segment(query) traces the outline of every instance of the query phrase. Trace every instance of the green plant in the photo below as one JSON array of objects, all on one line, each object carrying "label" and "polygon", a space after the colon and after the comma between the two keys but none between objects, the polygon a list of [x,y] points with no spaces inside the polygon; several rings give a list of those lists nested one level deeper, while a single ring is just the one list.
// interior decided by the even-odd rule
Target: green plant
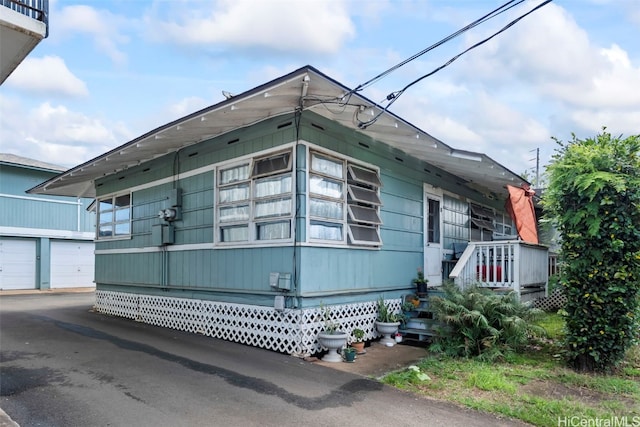
[{"label": "green plant", "polygon": [[414,285],[427,284],[429,280],[425,278],[423,270],[419,267],[417,270],[416,278],[413,279],[412,282]]},{"label": "green plant", "polygon": [[632,136],[625,139],[613,137],[603,130],[602,134],[583,140],[575,138],[565,144],[556,139],[560,146],[547,169],[549,173],[549,185],[543,201],[546,214],[557,226],[562,236],[560,255],[563,263],[559,282],[566,297],[566,346],[569,365],[580,371],[610,371],[621,362],[626,351],[637,341],[640,289],[640,136]]},{"label": "green plant", "polygon": [[380,296],[377,302],[377,321],[383,323],[394,323],[399,321],[399,316],[391,311],[389,307],[385,302],[382,296]]},{"label": "green plant", "polygon": [[355,342],[362,342],[364,337],[365,331],[361,329],[357,328],[355,328],[354,330],[353,328],[352,335],[354,336],[355,340]]},{"label": "green plant", "polygon": [[334,334],[339,333],[339,325],[333,318],[332,313],[330,308],[321,303],[320,308],[322,318],[324,325],[323,332],[329,334]]},{"label": "green plant", "polygon": [[544,335],[544,329],[532,323],[542,312],[527,306],[519,302],[514,291],[504,295],[498,295],[487,289],[476,287],[470,287],[461,292],[454,284],[448,283],[443,286],[445,297],[432,297],[431,301],[436,318],[447,326],[440,328],[439,336],[431,347],[431,351],[444,353],[451,356],[476,357],[486,360],[494,360],[521,349],[528,343],[531,337]]},{"label": "green plant", "polygon": [[415,310],[416,306],[411,302],[407,301],[403,303],[402,302],[401,309],[404,312],[410,312],[414,310]]},{"label": "green plant", "polygon": [[[551,333],[542,342],[552,341],[552,345],[527,347],[527,351],[516,354],[508,361],[496,361],[488,363],[475,358],[452,358],[441,355],[430,355],[418,362],[415,369],[409,368],[390,373],[381,379],[386,384],[431,398],[447,401],[507,417],[518,419],[537,426],[558,425],[558,419],[564,420],[570,414],[580,414],[595,419],[612,419],[626,413],[628,421],[640,416],[640,385],[632,367],[640,367],[640,347],[634,347],[628,352],[624,362],[630,369],[619,370],[609,375],[596,375],[571,371],[564,366],[563,360],[556,357],[555,336]],[[540,324],[550,325],[561,331],[565,320],[556,314],[541,313]],[[426,381],[417,381],[417,373],[423,373],[430,378]]]}]

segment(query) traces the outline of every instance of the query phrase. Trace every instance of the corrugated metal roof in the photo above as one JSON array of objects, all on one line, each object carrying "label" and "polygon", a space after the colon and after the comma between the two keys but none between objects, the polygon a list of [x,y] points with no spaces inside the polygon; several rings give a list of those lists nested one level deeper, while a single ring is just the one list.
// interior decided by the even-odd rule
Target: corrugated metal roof
[{"label": "corrugated metal roof", "polygon": [[466,186],[498,199],[506,196],[506,184],[518,186],[527,181],[484,154],[454,149],[391,112],[383,112],[375,122],[363,129],[355,117],[372,117],[382,110],[380,106],[346,87],[310,66],[306,66],[265,84],[162,126],[87,162],[73,168],[31,189],[30,193],[63,195],[81,197],[95,197],[94,180],[107,176],[186,147],[259,122],[272,117],[294,113],[300,106],[305,111],[312,111],[355,131],[387,144],[411,156],[442,169],[461,178]]},{"label": "corrugated metal roof", "polygon": [[4,163],[19,166],[23,166],[51,171],[60,172],[68,170],[65,167],[32,159],[8,153],[0,153],[0,163]]}]

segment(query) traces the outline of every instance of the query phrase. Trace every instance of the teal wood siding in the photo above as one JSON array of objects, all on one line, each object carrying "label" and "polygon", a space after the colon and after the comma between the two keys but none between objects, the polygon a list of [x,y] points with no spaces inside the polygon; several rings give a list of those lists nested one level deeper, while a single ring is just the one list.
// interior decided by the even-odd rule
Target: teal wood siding
[{"label": "teal wood siding", "polygon": [[336,294],[355,294],[374,293],[379,294],[389,291],[406,289],[411,287],[411,280],[414,276],[416,267],[422,265],[422,252],[416,251],[411,252],[385,251],[345,248],[322,248],[306,247],[302,249],[299,279],[302,288],[301,297],[321,297]]},{"label": "teal wood siding", "polygon": [[[399,151],[370,139],[363,133],[353,132],[319,116],[305,112],[296,131],[293,117],[278,117],[181,150],[106,178],[97,184],[98,195],[127,193],[132,188],[132,234],[130,239],[97,241],[96,280],[99,289],[112,289],[148,293],[267,305],[273,305],[273,296],[281,293],[268,285],[271,272],[292,273],[291,291],[287,293],[287,306],[314,306],[321,302],[332,303],[373,300],[382,295],[392,298],[413,290],[412,280],[423,263],[423,183],[427,183],[486,205],[499,202],[483,200],[480,193],[465,187],[447,172],[416,160]],[[299,246],[288,244],[265,247],[224,247],[214,244],[216,177],[211,165],[294,142],[298,134],[302,144],[295,145],[296,207],[294,240]],[[306,233],[307,149],[305,142],[359,162],[379,168],[382,185],[380,189],[381,248],[316,245],[307,243]],[[158,210],[169,207],[168,199],[173,187],[182,190],[182,220],[175,222],[175,243],[163,248],[152,245],[152,227],[164,222],[158,218]],[[192,176],[184,176],[200,168],[205,169]]]},{"label": "teal wood siding", "polygon": [[[179,177],[194,170],[292,142],[295,135],[292,118],[278,118],[185,149],[144,164],[99,182],[97,189],[100,195],[127,193],[132,189],[132,226],[130,238],[119,240],[100,240],[96,242],[96,250],[104,252],[96,254],[96,282],[99,289],[113,289],[154,294],[161,291],[165,295],[186,296],[191,295],[206,299],[215,295],[217,300],[273,304],[273,296],[277,294],[269,285],[270,272],[294,273],[294,249],[290,246],[235,248],[212,247],[214,239],[216,178],[213,169],[184,178]],[[152,242],[152,226],[164,223],[158,217],[158,210],[170,207],[169,196],[173,188],[181,188],[182,220],[175,222],[175,243],[165,248],[154,246]],[[200,249],[178,250],[182,245],[206,245],[210,247]],[[164,179],[169,181],[144,188],[147,183]]]},{"label": "teal wood siding", "polygon": [[26,190],[56,175],[55,173],[36,170],[28,168],[0,165],[0,226],[35,229],[63,230],[85,232],[95,232],[95,214],[86,210],[92,200],[57,196],[46,196],[27,194]]},{"label": "teal wood siding", "polygon": [[168,284],[172,286],[202,289],[212,289],[228,291],[239,290],[252,293],[264,293],[275,294],[269,284],[269,276],[271,272],[291,273],[293,269],[293,247],[273,247],[271,248],[247,248],[168,252],[170,270],[168,276]]},{"label": "teal wood siding", "polygon": [[96,256],[95,267],[96,284],[111,284],[127,286],[158,286],[161,284],[163,268],[162,267],[162,252],[152,252],[154,253],[120,254],[102,254]]}]

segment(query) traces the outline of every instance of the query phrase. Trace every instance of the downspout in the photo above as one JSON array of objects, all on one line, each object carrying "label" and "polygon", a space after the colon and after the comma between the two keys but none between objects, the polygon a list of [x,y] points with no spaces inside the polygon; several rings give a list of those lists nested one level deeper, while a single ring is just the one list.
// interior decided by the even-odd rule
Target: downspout
[{"label": "downspout", "polygon": [[79,197],[77,200],[77,231],[80,232],[81,230],[81,200]]}]

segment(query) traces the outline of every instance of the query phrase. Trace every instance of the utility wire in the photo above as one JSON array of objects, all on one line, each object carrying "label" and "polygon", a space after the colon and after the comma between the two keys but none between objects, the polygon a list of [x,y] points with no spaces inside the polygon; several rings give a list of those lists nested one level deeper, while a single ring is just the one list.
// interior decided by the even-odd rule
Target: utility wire
[{"label": "utility wire", "polygon": [[392,72],[432,50],[457,37],[467,31],[475,27],[524,2],[526,0],[511,0],[490,12],[485,15],[437,42],[417,53],[390,68],[352,90],[350,93],[358,92],[378,81]]},{"label": "utility wire", "polygon": [[526,13],[513,20],[495,33],[471,46],[453,57],[448,61],[437,68],[413,81],[400,90],[390,93],[385,99],[390,102],[377,114],[371,119],[367,121],[362,121],[358,120],[358,127],[363,128],[363,129],[375,122],[383,113],[387,111],[392,104],[408,89],[419,82],[448,66],[461,56],[487,42],[508,29],[527,16],[554,0],[547,0],[535,7]]}]

